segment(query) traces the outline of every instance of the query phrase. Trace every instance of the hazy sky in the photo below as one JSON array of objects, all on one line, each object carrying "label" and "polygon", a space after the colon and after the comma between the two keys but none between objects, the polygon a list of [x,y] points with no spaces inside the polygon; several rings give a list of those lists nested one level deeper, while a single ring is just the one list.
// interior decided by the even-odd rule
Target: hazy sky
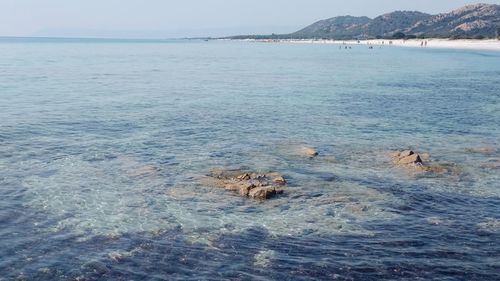
[{"label": "hazy sky", "polygon": [[[103,0],[0,0],[0,36],[60,36],[156,38],[192,36],[214,36],[255,33],[278,33],[291,32],[321,19],[342,15],[367,16],[372,17],[395,10],[417,10],[430,13],[446,12],[464,5],[478,2],[469,0],[264,0]],[[500,4],[500,0],[495,1],[479,0],[483,3]]]}]

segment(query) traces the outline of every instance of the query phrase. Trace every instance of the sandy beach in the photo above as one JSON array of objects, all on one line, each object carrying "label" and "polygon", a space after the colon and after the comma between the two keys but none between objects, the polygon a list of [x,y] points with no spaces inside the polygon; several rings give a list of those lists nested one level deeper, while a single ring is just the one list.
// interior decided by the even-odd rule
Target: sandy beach
[{"label": "sandy beach", "polygon": [[388,46],[406,47],[415,48],[437,48],[460,49],[490,50],[495,51],[500,51],[500,40],[492,39],[479,40],[465,39],[452,40],[448,39],[432,39],[418,39],[402,40],[404,39],[392,40],[377,39],[369,40],[312,40],[308,39],[304,40],[294,39],[270,40],[255,40],[259,42],[281,42],[301,44],[325,44],[348,45]]}]

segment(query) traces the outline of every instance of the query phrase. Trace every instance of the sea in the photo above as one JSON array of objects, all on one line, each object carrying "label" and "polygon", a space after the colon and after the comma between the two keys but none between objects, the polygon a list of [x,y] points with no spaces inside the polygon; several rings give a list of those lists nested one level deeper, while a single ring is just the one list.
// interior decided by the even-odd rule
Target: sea
[{"label": "sea", "polygon": [[[500,280],[500,52],[382,46],[314,44],[271,43],[241,41],[60,39],[54,38],[0,38],[0,280],[413,280]],[[287,181],[283,194],[261,201],[207,184],[206,177],[215,169],[281,173]],[[407,149],[426,156],[423,161],[441,169],[423,172],[412,166],[394,165],[390,154]],[[316,148],[318,157],[298,156],[296,147]]]}]

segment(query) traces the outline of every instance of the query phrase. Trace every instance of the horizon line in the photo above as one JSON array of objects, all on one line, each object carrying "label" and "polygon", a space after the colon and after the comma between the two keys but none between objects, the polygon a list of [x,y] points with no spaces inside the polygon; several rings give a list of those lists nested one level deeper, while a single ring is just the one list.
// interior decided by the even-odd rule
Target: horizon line
[{"label": "horizon line", "polygon": [[169,37],[163,38],[136,38],[128,37],[130,38],[125,37],[121,38],[115,37],[79,37],[75,36],[75,37],[69,36],[71,37],[61,36],[8,36],[0,35],[0,39],[56,39],[79,40],[122,40],[145,41],[155,41],[178,40],[192,40],[213,39],[222,38],[220,37],[212,37],[208,36],[204,37],[177,37],[167,38]]}]

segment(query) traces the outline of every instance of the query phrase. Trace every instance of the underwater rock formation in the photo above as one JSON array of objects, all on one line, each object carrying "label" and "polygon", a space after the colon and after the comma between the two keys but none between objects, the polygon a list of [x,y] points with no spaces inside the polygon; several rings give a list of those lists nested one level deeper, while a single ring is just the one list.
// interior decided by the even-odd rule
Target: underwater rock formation
[{"label": "underwater rock formation", "polygon": [[489,159],[479,167],[489,169],[500,169],[500,159]]},{"label": "underwater rock formation", "polygon": [[491,154],[497,152],[497,149],[493,147],[478,147],[474,148],[466,148],[465,151],[469,153],[476,153],[487,154]]},{"label": "underwater rock formation", "polygon": [[309,157],[314,157],[318,155],[318,154],[317,150],[311,147],[308,147],[304,146],[299,149],[299,152],[303,155]]},{"label": "underwater rock formation", "polygon": [[286,185],[286,180],[281,174],[273,172],[267,173],[262,173],[248,172],[237,170],[217,170],[219,171],[214,171],[208,175],[209,179],[208,184],[214,186],[237,192],[243,197],[247,197],[262,200],[268,199],[278,194],[282,194],[284,191],[282,187]]},{"label": "underwater rock formation", "polygon": [[300,143],[288,143],[290,144],[285,144],[279,147],[280,151],[283,155],[284,155],[301,158],[313,158],[319,155],[318,150],[315,148],[306,144]]}]

